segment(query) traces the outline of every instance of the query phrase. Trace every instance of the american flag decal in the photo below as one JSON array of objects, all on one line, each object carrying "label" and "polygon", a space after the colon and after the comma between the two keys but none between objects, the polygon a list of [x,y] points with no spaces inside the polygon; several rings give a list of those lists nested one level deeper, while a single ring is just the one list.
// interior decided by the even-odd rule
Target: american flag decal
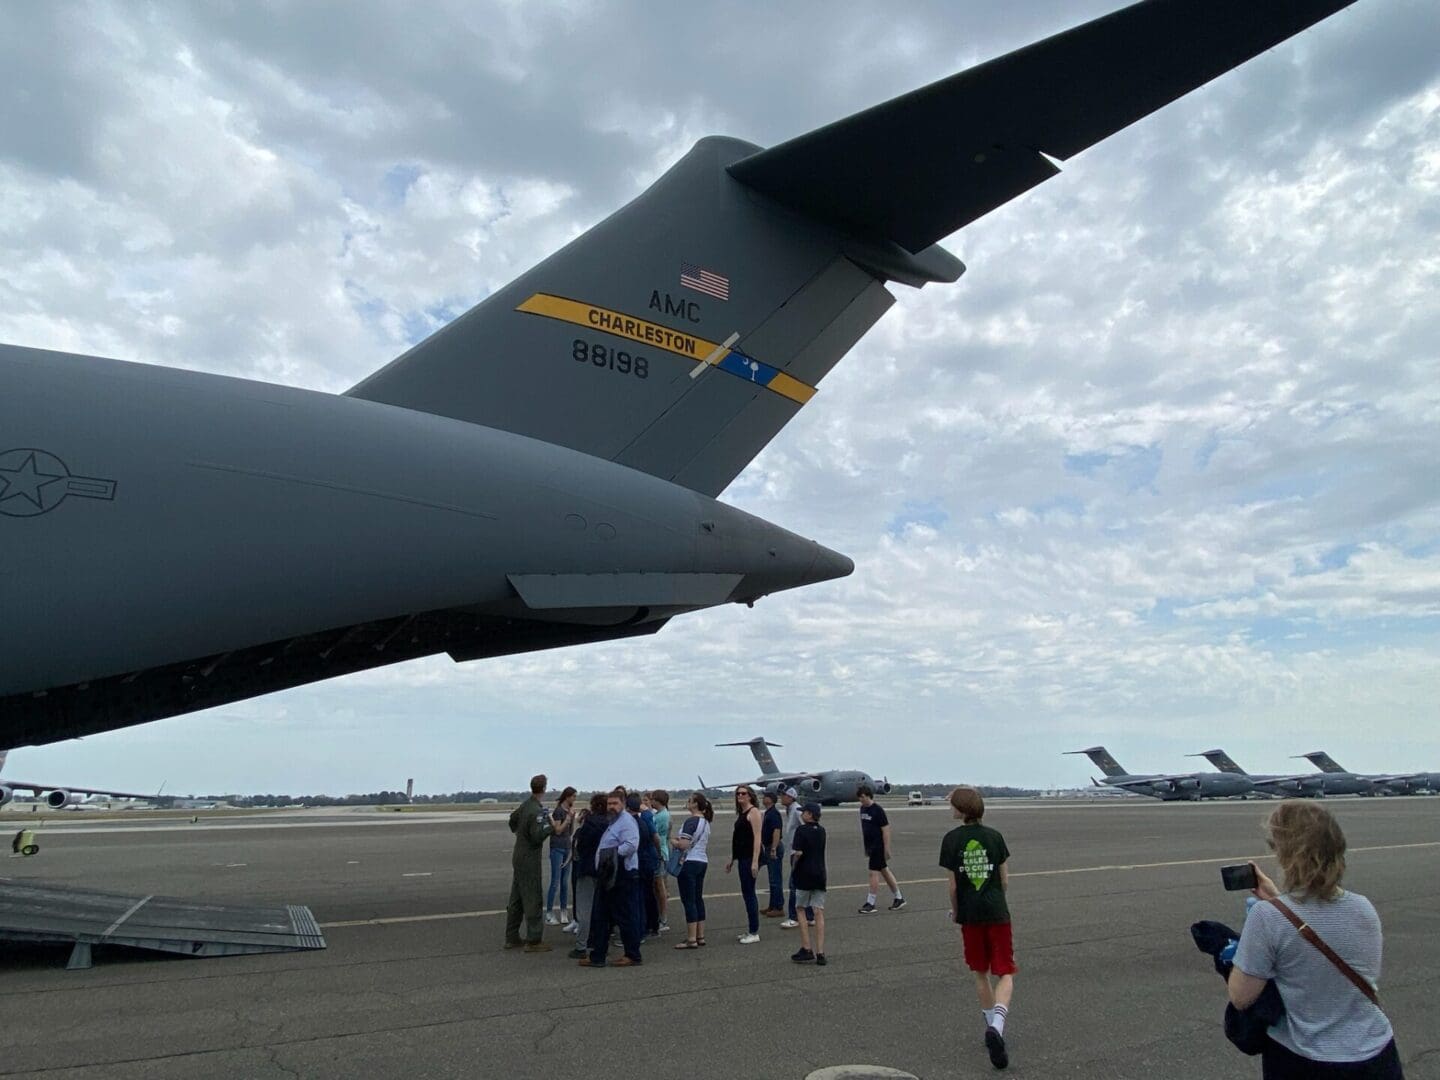
[{"label": "american flag decal", "polygon": [[730,282],[728,278],[689,262],[682,262],[680,269],[680,285],[724,301],[728,301]]}]

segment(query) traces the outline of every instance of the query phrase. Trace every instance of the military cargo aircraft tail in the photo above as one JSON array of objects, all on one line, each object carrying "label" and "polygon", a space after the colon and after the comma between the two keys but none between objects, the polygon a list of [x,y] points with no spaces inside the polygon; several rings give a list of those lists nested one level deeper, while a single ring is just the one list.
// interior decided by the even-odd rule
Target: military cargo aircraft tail
[{"label": "military cargo aircraft tail", "polygon": [[781,748],[782,744],[772,743],[762,737],[758,737],[746,741],[716,744],[721,747],[736,746],[748,746],[761,770],[764,776],[780,775],[780,770],[773,756],[769,751],[769,747]]},{"label": "military cargo aircraft tail", "polygon": [[1114,757],[1102,746],[1096,746],[1084,750],[1069,752],[1065,752],[1071,754],[1085,754],[1108,777],[1116,777],[1130,775],[1118,763]]},{"label": "military cargo aircraft tail", "polygon": [[[351,389],[349,395],[510,431],[627,465],[711,496],[717,495],[812,397],[822,378],[894,302],[884,283],[954,282],[965,270],[937,241],[1060,172],[1055,160],[1070,157],[1354,1],[1348,0],[1168,0],[1136,4],[766,149],[735,138],[707,137],[632,202]],[[577,371],[588,373],[584,391],[573,390]]]},{"label": "military cargo aircraft tail", "polygon": [[1221,772],[1245,775],[1245,772],[1223,749],[1219,748],[1188,756],[1199,756],[1204,758],[1216,769]]},{"label": "military cargo aircraft tail", "polygon": [[1327,753],[1323,751],[1315,751],[1296,756],[1309,760],[1320,771],[1330,773],[1343,773],[1347,771]]},{"label": "military cargo aircraft tail", "polygon": [[[919,258],[890,245],[857,239],[769,202],[730,178],[726,169],[760,149],[740,139],[713,137],[704,139],[634,201],[350,390],[350,395],[511,431],[627,465],[711,496],[719,494],[814,394],[821,379],[894,302],[881,281],[897,277],[911,284],[956,280],[964,267],[939,250]],[[576,372],[585,372],[584,393],[556,390],[574,386]]]}]

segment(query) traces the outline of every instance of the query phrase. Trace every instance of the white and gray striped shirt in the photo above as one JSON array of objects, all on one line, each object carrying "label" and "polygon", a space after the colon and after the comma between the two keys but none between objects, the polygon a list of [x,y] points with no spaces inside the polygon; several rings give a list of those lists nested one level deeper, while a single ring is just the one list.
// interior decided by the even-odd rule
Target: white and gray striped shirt
[{"label": "white and gray striped shirt", "polygon": [[[1297,1054],[1314,1061],[1339,1062],[1364,1061],[1381,1052],[1394,1035],[1387,1017],[1270,903],[1255,904],[1247,918],[1233,963],[1241,970],[1257,978],[1274,979],[1286,1006],[1283,1019],[1269,1030],[1272,1038]],[[1347,890],[1334,900],[1300,900],[1287,894],[1281,899],[1363,978],[1376,986],[1380,975],[1382,951],[1381,925],[1375,909],[1365,897]]]}]

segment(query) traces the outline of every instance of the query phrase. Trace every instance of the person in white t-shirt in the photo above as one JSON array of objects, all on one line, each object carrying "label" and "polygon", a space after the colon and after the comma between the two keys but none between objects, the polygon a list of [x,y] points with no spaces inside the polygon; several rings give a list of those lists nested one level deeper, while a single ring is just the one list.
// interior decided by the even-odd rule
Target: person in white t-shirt
[{"label": "person in white t-shirt", "polygon": [[706,914],[703,891],[705,874],[708,868],[708,846],[713,818],[713,807],[703,792],[694,792],[686,803],[689,816],[671,842],[684,853],[684,859],[676,882],[685,913],[687,928],[686,940],[673,947],[678,950],[695,949],[705,945],[705,922]]}]

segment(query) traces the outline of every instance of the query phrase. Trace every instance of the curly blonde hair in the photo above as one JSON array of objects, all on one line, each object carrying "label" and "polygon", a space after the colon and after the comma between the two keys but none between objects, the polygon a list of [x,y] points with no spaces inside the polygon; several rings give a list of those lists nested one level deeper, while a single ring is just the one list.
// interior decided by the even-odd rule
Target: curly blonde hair
[{"label": "curly blonde hair", "polygon": [[1346,840],[1338,822],[1326,808],[1311,800],[1285,800],[1280,803],[1268,818],[1266,825],[1267,840],[1280,865],[1286,890],[1302,899],[1332,899],[1339,893],[1346,866]]}]

